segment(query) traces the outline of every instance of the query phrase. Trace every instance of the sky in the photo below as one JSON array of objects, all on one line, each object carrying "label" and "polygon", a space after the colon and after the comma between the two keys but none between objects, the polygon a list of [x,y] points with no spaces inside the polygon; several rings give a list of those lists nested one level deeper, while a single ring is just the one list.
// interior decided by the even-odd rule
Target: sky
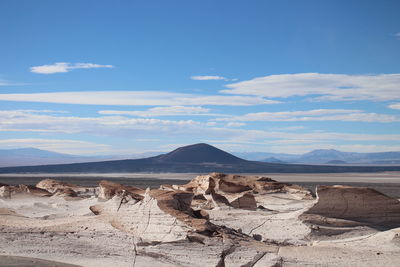
[{"label": "sky", "polygon": [[317,0],[254,0],[250,1],[234,0],[149,0],[145,1],[63,0],[1,0],[0,5],[0,149],[31,147],[78,155],[124,155],[152,151],[168,151],[181,146],[196,143],[208,143],[230,152],[304,153],[316,149],[332,149],[355,152],[400,151],[400,8],[400,1],[382,0],[325,1]]}]

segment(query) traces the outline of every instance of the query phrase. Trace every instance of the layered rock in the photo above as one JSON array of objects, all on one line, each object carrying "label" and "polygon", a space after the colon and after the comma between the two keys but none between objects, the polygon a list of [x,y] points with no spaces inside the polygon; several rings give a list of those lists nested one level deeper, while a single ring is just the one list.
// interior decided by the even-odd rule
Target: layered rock
[{"label": "layered rock", "polygon": [[[337,186],[317,186],[316,191],[318,200],[316,204],[303,214],[301,218],[306,221],[315,223],[322,222],[344,226],[352,222],[370,225],[393,226],[400,226],[400,201],[385,195],[371,188],[336,185]],[[335,221],[329,220],[329,218],[339,219]]]},{"label": "layered rock", "polygon": [[188,184],[182,185],[164,186],[161,188],[172,190],[180,190],[194,193],[197,196],[201,195],[205,197],[203,202],[197,200],[195,204],[199,207],[207,208],[208,207],[215,208],[215,207],[228,206],[245,209],[257,209],[257,203],[254,195],[257,194],[257,195],[273,193],[286,193],[297,199],[312,199],[313,197],[312,193],[308,190],[300,186],[277,182],[277,181],[267,177],[232,175],[217,173],[212,173],[208,175],[198,176],[192,180]]},{"label": "layered rock", "polygon": [[37,183],[36,187],[39,188],[44,189],[53,194],[57,193],[57,195],[74,197],[75,196],[91,196],[96,194],[96,188],[83,187],[78,185],[67,183],[60,181],[52,179],[45,179]]},{"label": "layered rock", "polygon": [[53,195],[51,193],[44,189],[38,188],[35,186],[29,186],[21,184],[17,186],[7,185],[0,187],[0,197],[3,198],[13,198],[11,197],[17,194],[28,194],[41,197],[49,196]]},{"label": "layered rock", "polygon": [[213,173],[206,175],[198,176],[185,185],[176,185],[172,187],[176,189],[188,191],[198,194],[209,194],[211,191],[227,193],[240,193],[246,191],[251,191],[254,193],[284,193],[297,194],[306,199],[312,198],[312,193],[308,190],[300,186],[278,182],[268,177],[256,176],[247,176],[227,174],[217,173]]},{"label": "layered rock", "polygon": [[128,196],[129,199],[125,202],[119,195],[115,195],[111,200],[91,207],[90,209],[96,214],[101,215],[115,227],[123,231],[130,233],[146,242],[168,242],[186,239],[189,234],[197,232],[204,233],[212,231],[212,225],[199,213],[192,210],[190,206],[193,197],[192,193],[177,191],[155,190],[147,190],[142,200],[138,201]]},{"label": "layered rock", "polygon": [[134,198],[138,200],[144,199],[143,198],[143,196],[145,192],[145,190],[133,186],[129,186],[116,183],[104,180],[101,180],[99,184],[99,193],[98,197],[107,200],[112,198],[116,195],[129,195]]}]

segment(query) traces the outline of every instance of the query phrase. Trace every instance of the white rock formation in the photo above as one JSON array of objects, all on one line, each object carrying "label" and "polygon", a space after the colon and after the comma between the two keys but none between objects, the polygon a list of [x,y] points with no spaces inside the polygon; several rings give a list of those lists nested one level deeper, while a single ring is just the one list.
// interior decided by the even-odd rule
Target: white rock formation
[{"label": "white rock formation", "polygon": [[124,203],[120,196],[116,196],[104,203],[90,207],[94,213],[100,215],[111,223],[115,227],[123,231],[130,233],[146,242],[167,242],[187,239],[188,233],[199,231],[205,231],[208,229],[207,220],[193,217],[189,206],[193,195],[185,192],[176,192],[157,190],[154,193],[147,189],[143,199],[139,201],[132,199]]}]

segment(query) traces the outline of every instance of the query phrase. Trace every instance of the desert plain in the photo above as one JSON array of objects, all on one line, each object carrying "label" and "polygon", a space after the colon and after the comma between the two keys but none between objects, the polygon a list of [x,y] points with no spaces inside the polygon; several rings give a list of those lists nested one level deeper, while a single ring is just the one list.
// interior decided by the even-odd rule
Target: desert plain
[{"label": "desert plain", "polygon": [[[102,180],[95,185],[87,186],[67,182],[61,177],[36,177],[35,185],[18,185],[10,183],[10,179],[2,179],[0,186],[0,266],[260,266],[400,266],[400,204],[398,190],[399,173],[363,174],[327,174],[245,175],[233,175],[212,173],[177,179],[164,175],[168,182],[182,180],[176,184],[162,184],[149,188],[123,184],[119,179]],[[317,187],[311,190],[303,185],[307,183]]]}]

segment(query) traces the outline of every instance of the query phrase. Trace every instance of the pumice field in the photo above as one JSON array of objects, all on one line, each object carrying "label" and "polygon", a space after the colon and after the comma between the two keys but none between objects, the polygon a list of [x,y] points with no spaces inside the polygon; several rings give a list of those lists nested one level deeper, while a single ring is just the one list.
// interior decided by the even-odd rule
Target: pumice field
[{"label": "pumice field", "polygon": [[400,202],[373,189],[362,187],[340,186],[317,186],[315,193],[298,185],[285,183],[261,176],[246,176],[212,173],[195,177],[185,185],[161,185],[159,189],[139,188],[102,180],[97,187],[85,187],[50,179],[43,180],[34,186],[0,184],[0,260],[4,266],[227,266],[400,266]]}]

